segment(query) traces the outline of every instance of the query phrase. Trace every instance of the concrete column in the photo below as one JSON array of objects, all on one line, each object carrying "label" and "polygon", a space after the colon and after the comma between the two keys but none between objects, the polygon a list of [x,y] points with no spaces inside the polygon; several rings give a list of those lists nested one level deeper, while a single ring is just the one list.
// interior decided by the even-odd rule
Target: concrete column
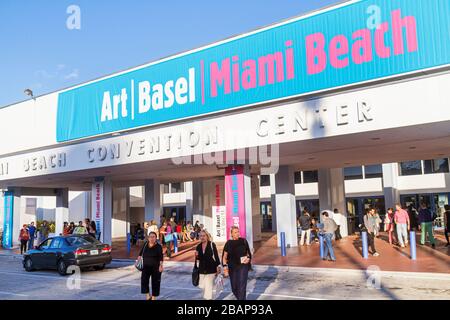
[{"label": "concrete column", "polygon": [[250,167],[247,163],[244,166],[244,197],[246,228],[246,238],[249,244],[251,250],[253,253],[253,244],[254,240],[253,229],[253,223],[252,200],[252,184],[250,172]]},{"label": "concrete column", "polygon": [[[276,221],[277,221],[276,217],[275,194],[276,194],[275,189],[275,174],[271,174],[270,177],[270,183],[271,197],[272,217],[272,230],[273,232],[277,232],[277,225]],[[295,194],[295,188],[294,190],[294,196]]]},{"label": "concrete column", "polygon": [[325,210],[329,210],[333,211],[336,207],[345,218],[344,223],[341,223],[340,232],[343,237],[348,235],[347,213],[346,206],[345,189],[343,168],[333,168],[331,169],[327,168],[325,169],[318,169],[318,176],[319,202],[320,210],[320,219],[322,222],[322,217],[321,213]]},{"label": "concrete column", "polygon": [[190,220],[193,224],[197,220],[201,221],[203,219],[204,211],[204,194],[203,190],[204,190],[203,186],[204,182],[203,180],[194,180],[192,183],[192,194],[193,198],[192,209],[192,220]]},{"label": "concrete column", "polygon": [[294,172],[293,168],[289,166],[281,166],[274,177],[275,182],[274,185],[274,193],[272,205],[272,212],[276,211],[276,221],[271,222],[276,224],[278,246],[281,246],[281,232],[285,232],[286,246],[290,247],[294,247],[298,246],[296,214],[295,195]]},{"label": "concrete column", "polygon": [[64,222],[69,222],[69,192],[68,188],[57,189],[56,199],[55,222],[55,235],[59,235],[63,233],[63,226]]},{"label": "concrete column", "polygon": [[113,207],[113,192],[112,183],[109,177],[97,177],[92,185],[92,193],[91,198],[92,202],[91,207],[92,210],[91,215],[91,220],[95,221],[97,226],[97,231],[101,233],[100,236],[100,241],[107,244],[112,245],[112,229]]},{"label": "concrete column", "polygon": [[112,239],[121,238],[126,238],[127,228],[128,206],[127,195],[129,195],[129,189],[126,187],[119,187],[113,189],[113,207],[112,230]]},{"label": "concrete column", "polygon": [[112,245],[112,230],[113,208],[113,189],[111,180],[109,178],[105,178],[104,182],[103,199],[104,200],[103,204],[104,208],[103,221],[103,228],[101,238],[104,243]]},{"label": "concrete column", "polygon": [[253,241],[261,241],[261,224],[260,201],[260,196],[259,181],[258,176],[254,175],[252,176],[251,177],[251,183],[252,191],[251,189],[252,205],[252,216],[253,236]]},{"label": "concrete column", "polygon": [[145,221],[155,220],[158,225],[160,224],[161,206],[161,196],[160,181],[157,179],[150,179],[145,181],[144,187],[145,197],[144,195],[145,201]]},{"label": "concrete column", "polygon": [[[5,194],[2,205],[4,215],[2,229],[3,227],[3,247],[9,249],[13,246],[18,245],[18,239],[21,227],[20,223],[21,205],[21,188],[8,188],[8,190]],[[10,246],[6,246],[9,241]]]},{"label": "concrete column", "polygon": [[388,163],[386,164],[382,164],[383,182],[383,190],[385,202],[385,208],[395,208],[395,204],[400,202],[400,193],[399,193],[397,180],[399,171],[398,167],[398,163]]},{"label": "concrete column", "polygon": [[126,190],[126,233],[130,233],[130,222],[131,218],[130,201],[130,187],[127,187]]},{"label": "concrete column", "polygon": [[192,221],[193,213],[193,195],[193,181],[187,181],[189,182],[185,182],[186,203],[186,213],[185,220],[188,221]]}]

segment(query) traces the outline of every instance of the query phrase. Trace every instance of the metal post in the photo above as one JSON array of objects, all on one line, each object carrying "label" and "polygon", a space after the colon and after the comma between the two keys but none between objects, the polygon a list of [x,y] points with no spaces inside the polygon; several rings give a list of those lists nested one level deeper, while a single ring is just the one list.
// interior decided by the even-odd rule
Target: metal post
[{"label": "metal post", "polygon": [[320,258],[323,259],[324,259],[324,239],[322,234],[319,234],[319,240],[320,254]]},{"label": "metal post", "polygon": [[362,249],[363,257],[364,259],[368,259],[368,242],[367,233],[368,232],[364,231],[361,233],[362,243]]},{"label": "metal post", "polygon": [[411,260],[416,260],[416,236],[415,231],[410,231],[410,246]]},{"label": "metal post", "polygon": [[127,240],[126,238],[127,246],[127,256],[129,256],[131,251],[131,237],[130,233],[127,233]]},{"label": "metal post", "polygon": [[174,253],[178,253],[177,238],[176,233],[174,233],[173,236],[174,249]]},{"label": "metal post", "polygon": [[280,234],[281,250],[281,256],[286,256],[286,245],[285,236],[285,232],[281,232]]}]

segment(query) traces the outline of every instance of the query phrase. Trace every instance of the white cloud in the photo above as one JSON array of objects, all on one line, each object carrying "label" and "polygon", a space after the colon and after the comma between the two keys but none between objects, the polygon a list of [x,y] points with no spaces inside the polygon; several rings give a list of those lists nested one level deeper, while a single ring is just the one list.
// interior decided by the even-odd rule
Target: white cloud
[{"label": "white cloud", "polygon": [[77,69],[73,69],[70,73],[65,75],[64,78],[66,80],[73,79],[77,79],[79,76],[79,70]]}]

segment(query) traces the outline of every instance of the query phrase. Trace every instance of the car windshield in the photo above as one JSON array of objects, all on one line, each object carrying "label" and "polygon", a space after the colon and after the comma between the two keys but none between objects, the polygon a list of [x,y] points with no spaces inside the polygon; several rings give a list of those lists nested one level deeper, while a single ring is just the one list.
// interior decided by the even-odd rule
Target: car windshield
[{"label": "car windshield", "polygon": [[101,242],[90,236],[81,236],[79,237],[69,237],[66,239],[68,243],[72,246],[94,245],[102,244],[101,243]]}]

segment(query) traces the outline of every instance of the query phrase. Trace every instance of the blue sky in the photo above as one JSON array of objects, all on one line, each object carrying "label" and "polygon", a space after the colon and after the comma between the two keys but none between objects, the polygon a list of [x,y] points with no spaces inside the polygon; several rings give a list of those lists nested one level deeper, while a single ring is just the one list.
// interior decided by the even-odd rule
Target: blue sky
[{"label": "blue sky", "polygon": [[[141,0],[57,0],[0,0],[0,107],[24,100],[26,97],[23,92],[26,87],[32,89],[35,95],[40,95],[80,83],[213,42],[338,2],[339,0],[231,0],[224,1],[200,0],[145,1]],[[71,4],[79,6],[81,13],[81,30],[70,30],[65,26],[69,15],[66,11]]]}]

